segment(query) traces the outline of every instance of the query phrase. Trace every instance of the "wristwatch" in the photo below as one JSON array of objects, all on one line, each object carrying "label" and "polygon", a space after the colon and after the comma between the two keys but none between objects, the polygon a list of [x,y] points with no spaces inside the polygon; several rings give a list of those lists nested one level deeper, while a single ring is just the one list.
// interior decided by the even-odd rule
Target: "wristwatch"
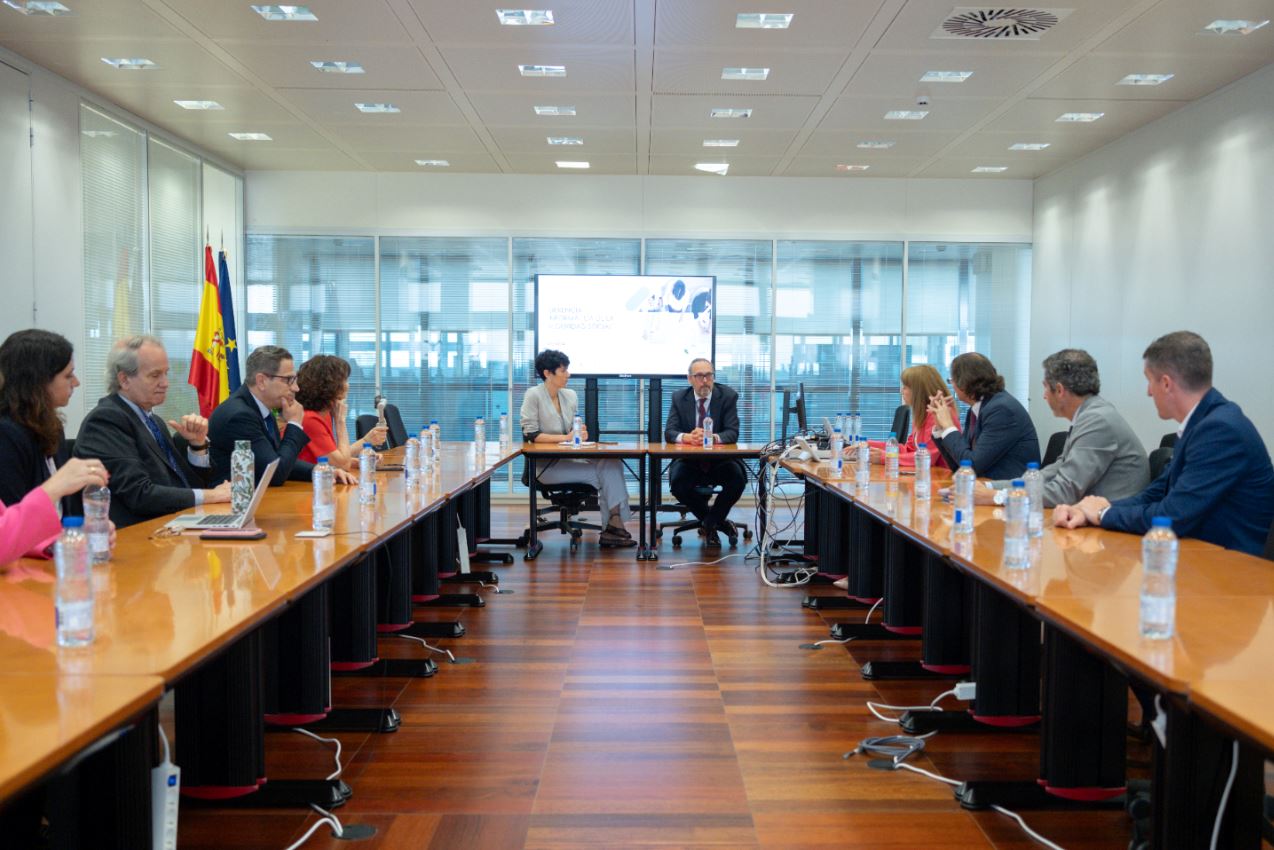
[{"label": "wristwatch", "polygon": [[1005,504],[1007,496],[1007,491],[1002,489],[995,489],[993,496],[993,501],[995,505],[999,505],[1001,506]]},{"label": "wristwatch", "polygon": [[198,452],[204,451],[209,448],[209,444],[206,442],[199,445],[191,444],[187,444],[187,449]]}]

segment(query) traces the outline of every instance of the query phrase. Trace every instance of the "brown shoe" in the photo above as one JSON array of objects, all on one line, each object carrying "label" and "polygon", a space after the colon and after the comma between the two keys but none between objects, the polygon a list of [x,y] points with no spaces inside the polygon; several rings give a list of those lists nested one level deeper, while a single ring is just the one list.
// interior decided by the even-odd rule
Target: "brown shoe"
[{"label": "brown shoe", "polygon": [[604,548],[618,548],[631,547],[636,545],[636,541],[626,532],[622,535],[615,530],[609,528],[599,534],[599,545]]}]

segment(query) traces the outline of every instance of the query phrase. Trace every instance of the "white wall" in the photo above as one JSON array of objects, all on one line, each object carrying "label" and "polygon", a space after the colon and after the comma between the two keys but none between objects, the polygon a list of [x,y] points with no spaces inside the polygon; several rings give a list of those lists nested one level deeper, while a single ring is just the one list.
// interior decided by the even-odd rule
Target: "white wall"
[{"label": "white wall", "polygon": [[1030,241],[1033,185],[1028,181],[781,178],[635,177],[588,175],[466,175],[280,172],[247,172],[246,181],[248,228],[254,232],[371,233],[390,234],[692,236],[955,239],[974,241]]},{"label": "white wall", "polygon": [[0,253],[5,267],[0,273],[0,281],[6,301],[17,308],[0,311],[0,339],[30,323],[30,308],[34,301],[33,280],[33,253],[31,219],[32,199],[31,127],[29,110],[30,78],[25,72],[0,63],[0,220],[9,225],[0,229]]},{"label": "white wall", "polygon": [[[1040,362],[1047,354],[1067,346],[1086,348],[1102,368],[1103,394],[1117,406],[1150,448],[1177,425],[1157,419],[1141,373],[1141,354],[1149,342],[1163,333],[1188,328],[1207,338],[1213,351],[1215,386],[1245,409],[1269,444],[1274,436],[1274,395],[1268,389],[1274,297],[1274,73],[1273,64],[1196,103],[1157,121],[1036,182],[1031,362],[1033,386],[1041,380]],[[1035,397],[1030,408],[1042,437],[1065,426]]]}]

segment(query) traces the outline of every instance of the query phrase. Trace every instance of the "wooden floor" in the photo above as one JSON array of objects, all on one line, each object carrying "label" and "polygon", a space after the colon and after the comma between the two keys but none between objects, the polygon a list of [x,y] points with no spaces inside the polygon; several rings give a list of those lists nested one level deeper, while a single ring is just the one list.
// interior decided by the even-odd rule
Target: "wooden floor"
[{"label": "wooden floor", "polygon": [[[740,555],[715,566],[686,566],[667,571],[634,560],[632,551],[598,550],[590,538],[574,556],[555,534],[537,561],[500,567],[502,596],[486,590],[486,608],[428,612],[429,619],[462,619],[468,636],[439,643],[475,663],[451,665],[442,657],[438,675],[428,680],[336,680],[335,703],[342,706],[393,704],[403,716],[401,730],[387,735],[343,735],[345,773],[355,796],[336,813],[343,823],[374,825],[377,835],[359,842],[336,841],[323,826],[305,848],[432,848],[439,850],[522,848],[1032,848],[1036,845],[1002,814],[965,812],[953,801],[950,788],[913,773],[869,770],[863,757],[841,758],[865,736],[894,734],[897,727],[872,718],[863,702],[926,703],[945,688],[932,683],[875,689],[857,675],[861,660],[915,654],[912,643],[863,644],[809,651],[798,645],[826,638],[828,622],[799,604],[805,590],[767,589]],[[957,778],[1035,778],[1038,752],[1034,734],[935,736],[915,764]],[[317,818],[304,812],[196,810],[182,803],[181,848],[286,848]],[[1029,824],[1068,849],[1123,850],[1131,834],[1124,814],[1025,813]],[[270,777],[322,777],[332,769],[331,748],[295,733],[272,733],[267,740]],[[664,538],[661,565],[701,556],[697,538],[676,552]],[[413,656],[424,650],[404,639],[381,640],[382,656]],[[520,532],[523,512],[496,507],[495,522]]]}]

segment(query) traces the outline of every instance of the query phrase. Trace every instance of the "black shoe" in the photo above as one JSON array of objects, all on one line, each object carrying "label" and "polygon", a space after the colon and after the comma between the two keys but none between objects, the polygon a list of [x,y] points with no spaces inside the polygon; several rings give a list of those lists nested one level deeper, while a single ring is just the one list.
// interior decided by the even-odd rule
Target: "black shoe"
[{"label": "black shoe", "polygon": [[720,536],[717,530],[715,528],[711,529],[705,529],[704,534],[704,549],[716,549],[718,550],[722,548],[722,544]]},{"label": "black shoe", "polygon": [[599,544],[603,548],[622,548],[635,546],[636,542],[628,533],[622,534],[608,528],[608,529],[600,533],[598,540]]},{"label": "black shoe", "polygon": [[721,521],[717,527],[719,532],[732,541],[737,539],[738,534],[736,526],[727,519]]}]

